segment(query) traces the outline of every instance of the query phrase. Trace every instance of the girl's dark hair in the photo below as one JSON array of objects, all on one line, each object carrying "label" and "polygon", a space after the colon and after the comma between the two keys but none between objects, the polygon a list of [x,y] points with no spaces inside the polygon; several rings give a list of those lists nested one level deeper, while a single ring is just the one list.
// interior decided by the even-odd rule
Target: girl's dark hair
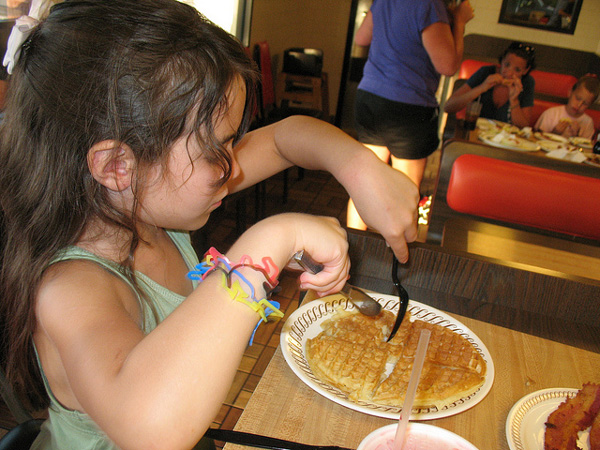
[{"label": "girl's dark hair", "polygon": [[[246,86],[246,110],[237,138],[241,137],[248,127],[254,103],[256,72],[243,47],[227,33],[213,24],[191,7],[174,0],[67,0],[54,6],[50,13],[25,42],[9,83],[4,122],[0,129],[0,194],[3,231],[0,303],[3,329],[2,352],[8,377],[19,394],[33,407],[45,407],[48,401],[36,361],[32,338],[35,327],[34,300],[43,272],[61,249],[76,243],[88,221],[93,218],[117,225],[130,233],[129,255],[133,253],[140,239],[136,231],[135,213],[124,214],[112,206],[105,190],[90,174],[86,157],[93,144],[109,139],[125,143],[132,149],[140,169],[159,162],[165,167],[169,151],[175,140],[192,130],[189,139],[196,139],[203,149],[203,157],[223,170],[225,181],[231,173],[232,158],[216,137],[213,127],[214,118],[227,111],[227,90],[238,77]],[[125,274],[135,282],[130,258],[123,262]],[[140,199],[143,183],[138,183],[136,195]]]},{"label": "girl's dark hair", "polygon": [[527,71],[526,74],[528,74],[535,69],[536,65],[535,60],[535,48],[531,45],[520,42],[515,41],[510,44],[499,57],[500,64],[504,58],[509,54],[513,54],[524,59],[526,62]]}]

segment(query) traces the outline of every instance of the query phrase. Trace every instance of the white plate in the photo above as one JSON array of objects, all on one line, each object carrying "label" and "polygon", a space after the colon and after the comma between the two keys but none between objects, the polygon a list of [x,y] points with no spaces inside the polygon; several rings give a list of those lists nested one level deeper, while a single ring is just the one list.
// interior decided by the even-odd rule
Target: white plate
[{"label": "white plate", "polygon": [[490,119],[484,118],[478,118],[476,123],[476,127],[480,130],[485,131],[499,131],[500,127],[496,124],[496,122]]},{"label": "white plate", "polygon": [[[506,425],[507,441],[511,450],[544,450],[545,423],[549,415],[563,402],[569,397],[577,395],[578,389],[562,388],[552,388],[537,391],[523,397],[513,406],[508,415]],[[579,434],[577,442],[580,450],[589,450],[589,429]]]},{"label": "white plate", "polygon": [[583,162],[585,163],[596,167],[600,167],[600,155],[585,153],[583,154],[588,158]]},{"label": "white plate", "polygon": [[540,132],[539,134],[541,135],[543,140],[544,139],[563,143],[567,143],[568,139],[560,135],[552,133],[546,132]]},{"label": "white plate", "polygon": [[496,147],[519,151],[537,151],[541,148],[537,143],[527,140],[517,136],[511,135],[510,136],[509,140],[506,139],[499,142],[493,141],[494,135],[483,133],[478,136],[480,140],[489,145]]},{"label": "white plate", "polygon": [[581,137],[571,137],[569,140],[572,144],[578,147],[591,149],[592,147],[592,141],[589,139]]},{"label": "white plate", "polygon": [[550,140],[539,140],[537,142],[541,149],[548,152],[555,150],[562,149],[568,149],[571,147],[567,144]]},{"label": "white plate", "polygon": [[[356,402],[351,400],[340,390],[321,381],[313,373],[306,359],[305,348],[307,340],[315,337],[322,331],[321,323],[333,315],[338,308],[349,310],[356,308],[347,300],[338,295],[331,300],[324,299],[311,301],[297,309],[287,320],[283,327],[280,338],[283,355],[290,368],[306,385],[325,397],[348,408],[371,415],[398,420],[402,408],[360,401]],[[484,384],[474,393],[468,397],[460,399],[442,409],[432,408],[413,409],[410,418],[414,420],[428,420],[451,416],[470,409],[482,400],[491,389],[494,378],[494,365],[488,350],[479,338],[464,325],[444,312],[410,299],[408,310],[414,318],[441,325],[460,334],[472,343],[480,353],[487,365],[487,369]],[[399,302],[398,297],[375,293],[370,293],[385,309],[397,311]]]}]

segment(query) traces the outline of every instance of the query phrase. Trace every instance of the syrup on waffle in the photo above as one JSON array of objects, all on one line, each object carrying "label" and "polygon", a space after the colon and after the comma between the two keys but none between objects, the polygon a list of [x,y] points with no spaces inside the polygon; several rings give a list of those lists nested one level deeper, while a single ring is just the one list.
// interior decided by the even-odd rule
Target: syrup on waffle
[{"label": "syrup on waffle", "polygon": [[479,352],[463,337],[442,326],[419,320],[412,320],[408,312],[396,335],[389,343],[385,342],[396,318],[391,312],[384,310],[379,316],[370,317],[354,312],[340,311],[322,324],[323,332],[306,342],[306,356],[313,373],[321,380],[341,390],[353,401],[364,401],[393,406],[402,406],[421,329],[428,328],[432,333],[415,401],[415,407],[435,407],[439,409],[475,392],[485,381],[486,365]]}]

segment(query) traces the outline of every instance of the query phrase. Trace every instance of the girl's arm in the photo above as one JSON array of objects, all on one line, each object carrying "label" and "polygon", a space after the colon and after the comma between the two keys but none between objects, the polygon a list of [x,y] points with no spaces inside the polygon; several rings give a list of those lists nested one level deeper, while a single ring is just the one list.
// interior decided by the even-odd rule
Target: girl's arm
[{"label": "girl's arm", "polygon": [[[219,272],[208,276],[166,319],[147,335],[142,332],[138,300],[129,287],[119,279],[92,262],[73,261],[55,264],[47,272],[39,293],[36,306],[37,327],[35,342],[53,391],[66,407],[87,413],[121,449],[140,449],[182,450],[192,448],[214,419],[229,390],[252,330],[259,320],[259,315],[243,303],[233,300],[225,290]],[[345,232],[335,220],[299,214],[284,214],[266,219],[250,228],[232,247],[227,255],[232,262],[238,262],[242,255],[248,255],[256,262],[269,255],[280,269],[286,264],[296,250],[305,249],[326,267],[317,275],[306,274],[301,280],[308,287],[315,286],[324,293],[338,291],[347,278],[349,267]],[[262,274],[249,268],[239,269],[254,285],[260,298],[265,295]]]},{"label": "girl's arm", "polygon": [[473,18],[473,9],[468,0],[464,0],[453,12],[454,18],[454,23],[452,29],[448,23],[438,22],[434,23],[426,28],[421,33],[423,44],[437,72],[443,75],[450,76],[454,75],[459,68],[462,61],[464,48],[464,32],[466,23]]},{"label": "girl's arm", "polygon": [[346,190],[354,201],[360,215],[369,226],[382,234],[401,262],[408,260],[407,242],[415,241],[417,234],[417,209],[419,194],[417,187],[403,174],[378,159],[374,153],[339,129],[325,122],[306,116],[293,116],[270,126],[259,129],[247,134],[235,149],[237,160],[241,168],[241,175],[229,183],[231,192],[241,190],[293,165],[313,170],[324,170],[330,172]]}]

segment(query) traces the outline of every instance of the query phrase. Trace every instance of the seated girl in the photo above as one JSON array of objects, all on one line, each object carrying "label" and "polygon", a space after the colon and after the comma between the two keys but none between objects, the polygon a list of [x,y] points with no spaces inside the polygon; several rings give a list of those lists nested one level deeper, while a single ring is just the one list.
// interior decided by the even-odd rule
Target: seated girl
[{"label": "seated girl", "polygon": [[512,124],[521,128],[529,125],[531,110],[533,105],[535,81],[529,72],[535,68],[535,51],[533,47],[519,42],[512,42],[499,58],[499,65],[483,66],[469,78],[466,83],[456,90],[447,101],[444,108],[446,113],[455,113],[466,107],[470,102],[474,101],[479,97],[482,104],[480,117],[493,119]]}]

